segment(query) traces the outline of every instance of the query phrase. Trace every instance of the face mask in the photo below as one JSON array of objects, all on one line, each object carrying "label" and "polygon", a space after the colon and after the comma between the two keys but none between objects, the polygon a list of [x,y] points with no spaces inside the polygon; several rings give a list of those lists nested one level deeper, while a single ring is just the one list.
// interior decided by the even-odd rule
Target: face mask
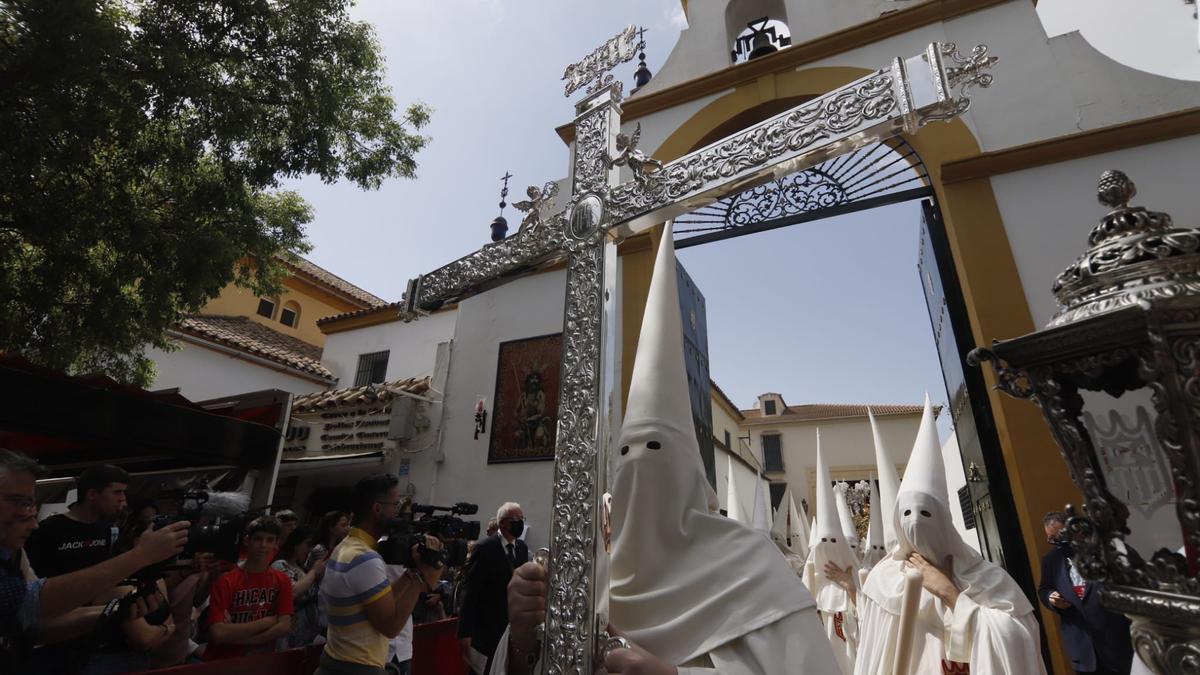
[{"label": "face mask", "polygon": [[523,533],[525,524],[523,520],[517,519],[509,520],[510,532],[515,537],[519,537]]}]

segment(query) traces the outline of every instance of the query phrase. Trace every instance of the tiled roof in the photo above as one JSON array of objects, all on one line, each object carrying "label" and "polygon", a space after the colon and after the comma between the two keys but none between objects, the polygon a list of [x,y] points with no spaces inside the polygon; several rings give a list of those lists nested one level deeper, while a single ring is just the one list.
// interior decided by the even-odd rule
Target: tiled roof
[{"label": "tiled roof", "polygon": [[740,416],[744,417],[744,413],[738,409],[725,392],[719,387],[715,381],[710,379],[710,383],[712,390],[716,392],[720,398],[722,400],[733,410],[738,412]]},{"label": "tiled roof", "polygon": [[176,327],[178,331],[196,336],[318,376],[332,383],[336,381],[336,377],[321,362],[322,349],[296,338],[284,334],[244,316],[192,315],[182,319]]},{"label": "tiled roof", "polygon": [[368,308],[373,308],[388,304],[386,301],[343,279],[306,259],[299,257],[291,258],[284,256],[280,256],[281,260],[294,270],[364,305]]},{"label": "tiled roof", "polygon": [[[896,415],[920,415],[923,411],[923,405],[865,404],[808,404],[787,406],[780,415],[764,416],[759,409],[741,410],[747,424],[778,424],[847,418],[865,418],[869,407],[876,417]],[[940,410],[941,406],[934,406],[935,416]]]},{"label": "tiled roof", "polygon": [[303,412],[342,406],[350,406],[389,401],[394,397],[397,390],[424,397],[429,390],[430,384],[430,377],[401,379],[389,382],[342,389],[324,391],[298,396],[293,399],[292,409],[296,412]]},{"label": "tiled roof", "polygon": [[317,320],[317,325],[320,326],[329,323],[353,317],[365,315],[387,310],[393,310],[397,312],[397,316],[402,303],[400,302],[394,302],[353,310],[330,316],[321,318]]}]

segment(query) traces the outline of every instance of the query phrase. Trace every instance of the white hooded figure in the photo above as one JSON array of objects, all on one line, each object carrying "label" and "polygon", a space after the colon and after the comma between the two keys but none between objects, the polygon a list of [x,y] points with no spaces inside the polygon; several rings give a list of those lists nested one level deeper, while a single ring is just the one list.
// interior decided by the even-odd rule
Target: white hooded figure
[{"label": "white hooded figure", "polygon": [[826,565],[830,563],[845,571],[851,585],[856,587],[858,561],[847,542],[840,523],[829,470],[818,442],[816,476],[817,511],[808,561],[805,567],[805,582],[814,597],[827,635],[838,663],[839,672],[849,675],[854,669],[855,657],[859,643],[855,602],[850,592],[826,575]]},{"label": "white hooded figure", "polygon": [[[812,598],[767,534],[710,510],[711,489],[705,477],[692,420],[685,369],[674,250],[668,224],[656,258],[612,477],[610,621],[633,642],[659,659],[678,668],[679,675],[768,675],[834,672],[833,656],[823,636]],[[507,638],[503,638],[493,660],[492,675],[504,674],[507,661]]]},{"label": "white hooded figure", "polygon": [[863,569],[868,571],[886,555],[886,550],[884,546],[884,537],[882,524],[881,501],[878,487],[875,481],[870,481],[870,505],[869,522],[866,542],[862,544],[860,557]]},{"label": "white hooded figure", "polygon": [[[892,515],[899,546],[871,570],[859,600],[861,643],[855,673],[859,675],[911,675],[933,673],[969,673],[973,675],[1044,674],[1038,625],[1031,604],[1005,570],[985,560],[961,539],[952,521],[942,456],[932,409],[927,396],[923,417]],[[894,669],[905,573],[909,566],[923,573],[923,584],[909,662]]]},{"label": "white hooded figure", "polygon": [[856,558],[861,560],[860,540],[846,495],[849,486],[845,482],[840,482],[834,486],[835,499],[837,507],[837,512],[842,532]]},{"label": "white hooded figure", "polygon": [[882,525],[882,540],[886,552],[891,552],[899,544],[891,515],[894,507],[900,481],[896,467],[898,463],[896,458],[885,444],[877,423],[869,407],[868,414],[873,436],[878,476],[878,486],[880,510]]},{"label": "white hooded figure", "polygon": [[791,542],[791,551],[806,560],[810,551],[808,545],[811,530],[809,521],[797,507],[789,488],[787,495],[789,514],[789,523]]}]

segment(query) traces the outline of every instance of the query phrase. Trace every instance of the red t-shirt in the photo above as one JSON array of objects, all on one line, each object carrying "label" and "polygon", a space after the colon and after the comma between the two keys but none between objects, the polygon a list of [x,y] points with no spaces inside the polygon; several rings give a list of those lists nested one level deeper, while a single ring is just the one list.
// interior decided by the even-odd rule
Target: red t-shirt
[{"label": "red t-shirt", "polygon": [[[291,580],[283,573],[274,569],[268,569],[264,572],[250,573],[240,568],[236,568],[218,579],[211,587],[208,625],[225,622],[227,613],[229,623],[246,623],[270,616],[292,615],[294,610]],[[252,652],[274,650],[274,640],[261,645],[207,644],[203,658],[207,661],[243,656]]]}]

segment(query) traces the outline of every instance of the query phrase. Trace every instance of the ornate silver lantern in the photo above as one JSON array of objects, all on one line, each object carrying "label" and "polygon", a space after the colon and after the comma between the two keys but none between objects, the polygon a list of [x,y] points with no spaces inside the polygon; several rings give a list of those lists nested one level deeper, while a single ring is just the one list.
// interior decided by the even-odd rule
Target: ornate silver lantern
[{"label": "ornate silver lantern", "polygon": [[1085,501],[1081,513],[1068,506],[1068,528],[1076,547],[1075,563],[1087,579],[1104,582],[1102,604],[1131,618],[1133,644],[1141,658],[1157,673],[1196,673],[1200,667],[1200,480],[1200,230],[1174,228],[1169,215],[1127,205],[1136,192],[1134,184],[1120,171],[1107,171],[1099,180],[1098,199],[1112,209],[1089,235],[1090,248],[1058,277],[1053,289],[1060,307],[1046,329],[971,352],[971,362],[993,361],[1001,390],[1015,397],[1033,400],[1040,406]]}]

